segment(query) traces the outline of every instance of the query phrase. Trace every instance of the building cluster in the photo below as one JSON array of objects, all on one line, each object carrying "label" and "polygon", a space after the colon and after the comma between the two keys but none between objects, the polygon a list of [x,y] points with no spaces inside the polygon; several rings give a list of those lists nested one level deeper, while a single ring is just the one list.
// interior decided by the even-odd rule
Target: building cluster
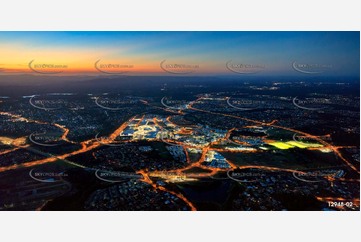
[{"label": "building cluster", "polygon": [[176,196],[170,193],[156,190],[148,184],[137,180],[129,180],[129,181],[103,189],[96,190],[88,199],[85,204],[84,210],[95,210],[100,211],[108,210],[112,211],[116,210],[135,211],[176,211],[180,210],[185,211],[191,209],[183,201]]}]

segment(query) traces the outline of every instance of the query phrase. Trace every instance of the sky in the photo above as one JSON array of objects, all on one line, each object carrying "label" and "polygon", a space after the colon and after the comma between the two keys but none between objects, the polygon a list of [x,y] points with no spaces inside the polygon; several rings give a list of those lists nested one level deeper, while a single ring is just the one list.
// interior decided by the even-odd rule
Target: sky
[{"label": "sky", "polygon": [[[75,32],[0,32],[0,75],[29,73],[65,75],[70,74],[110,74],[151,75],[187,74],[202,75],[268,75],[272,76],[283,75],[309,75],[348,76],[359,77],[360,69],[360,32],[217,32],[108,32],[87,32],[77,31]],[[178,64],[177,69],[173,64]]]}]

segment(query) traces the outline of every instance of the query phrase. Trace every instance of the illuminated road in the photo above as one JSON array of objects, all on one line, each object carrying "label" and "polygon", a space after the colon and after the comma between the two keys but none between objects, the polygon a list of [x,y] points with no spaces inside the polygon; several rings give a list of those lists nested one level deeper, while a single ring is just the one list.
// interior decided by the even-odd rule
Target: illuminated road
[{"label": "illuminated road", "polygon": [[[227,169],[209,167],[202,164],[205,160],[206,156],[209,151],[227,152],[258,152],[255,150],[233,150],[217,148],[211,148],[211,146],[218,144],[222,141],[229,141],[232,132],[235,128],[228,130],[226,136],[206,145],[201,145],[187,144],[173,140],[159,140],[174,145],[182,146],[185,154],[187,166],[177,169],[167,171],[170,177],[184,176],[190,178],[195,178],[212,177],[219,172],[230,171],[236,169],[249,169],[251,168],[269,171],[297,173],[301,174],[306,172],[297,170],[265,166],[236,166],[231,161],[227,160],[231,168]],[[17,145],[12,142],[13,149],[1,152],[0,155],[10,153],[19,149],[26,149],[44,156],[47,158],[27,162],[20,164],[16,164],[4,167],[0,167],[0,172],[26,167],[30,167],[53,162],[61,160],[73,165],[84,168],[86,167],[65,159],[69,157],[91,151],[105,144],[109,144],[113,142],[135,117],[133,117],[119,126],[109,137],[101,142],[96,138],[80,142],[81,148],[77,150],[64,154],[55,156],[51,154],[45,153],[23,145]],[[349,148],[344,146],[333,146],[319,137],[312,135],[305,132],[274,124],[279,121],[275,120],[267,123],[234,115],[215,112],[192,107],[197,101],[202,100],[202,96],[196,100],[188,104],[187,108],[191,110],[243,120],[264,126],[268,126],[293,132],[317,141],[333,151],[348,167],[359,174],[359,170],[347,160],[342,155],[338,149]],[[168,190],[164,187],[157,185],[150,177],[158,177],[167,178],[167,174],[160,171],[149,172],[144,170],[141,170],[136,173],[143,176],[142,181],[150,184],[153,188],[173,194],[183,200],[193,211],[196,210],[195,206],[185,197],[180,193]],[[19,121],[32,122],[40,124],[53,125],[61,129],[63,132],[61,139],[70,143],[76,143],[67,139],[70,130],[64,126],[57,124],[51,124],[24,118],[19,115],[15,115],[7,112],[0,112],[0,115],[6,115]],[[194,148],[201,150],[201,157],[195,162],[191,162],[187,149]],[[207,173],[185,173],[185,171],[195,167],[198,167],[210,171]],[[182,110],[175,111],[168,108],[160,107],[149,105],[147,101],[142,101],[144,104],[170,112],[174,114],[183,114]],[[325,177],[330,181],[359,182],[359,179],[350,179]],[[341,198],[326,198],[316,197],[321,201],[342,201]],[[162,130],[163,126],[159,125],[156,118],[154,118],[154,124]],[[168,122],[176,127],[178,125],[171,121],[171,116],[167,117]],[[143,114],[137,125],[138,127],[144,118]]]},{"label": "illuminated road", "polygon": [[4,155],[12,152],[20,149],[21,148],[17,147],[9,150],[7,150],[0,152],[0,155]]},{"label": "illuminated road", "polygon": [[[276,119],[268,123],[263,122],[255,120],[245,118],[234,115],[220,113],[194,108],[191,106],[203,98],[201,97],[196,100],[188,104],[187,108],[196,111],[203,112],[215,115],[220,115],[224,116],[243,120],[254,123],[259,125],[268,126],[285,130],[291,131],[291,132],[303,135],[305,137],[313,139],[321,143],[326,147],[331,149],[349,168],[359,173],[356,167],[353,166],[350,162],[346,160],[338,150],[343,147],[333,146],[327,142],[321,139],[321,137],[328,137],[331,135],[319,136],[315,136],[302,131],[274,124],[278,122]],[[209,150],[222,151],[230,152],[229,150],[210,148],[211,144],[205,147],[185,144],[177,141],[171,140],[164,140],[172,144],[183,146],[185,148],[196,148],[202,150],[202,155],[198,161],[190,164],[186,167],[178,169],[174,169],[167,172],[173,172],[181,176],[190,177],[193,175],[184,173],[185,170],[195,167],[199,167],[211,171],[210,173],[200,173],[194,177],[211,177],[220,171],[224,171],[224,169],[215,168],[203,166],[201,163],[204,161],[206,155]],[[269,171],[278,171],[302,174],[307,174],[306,172],[292,169],[284,169],[275,167],[261,166],[240,166],[239,169],[244,169],[251,168],[264,170]],[[324,177],[331,182],[336,180],[340,181],[351,182],[359,182],[359,179],[348,179],[342,178]],[[234,129],[229,130],[224,138],[219,140],[228,140],[231,133]],[[228,160],[226,161],[231,164],[232,168],[227,170],[235,169],[237,167]],[[156,171],[148,174],[151,176],[159,176]],[[167,178],[167,174],[162,174],[163,178]],[[170,116],[166,119],[171,122]],[[165,109],[166,111],[170,111],[169,109]],[[172,124],[176,126],[177,125],[172,122]],[[314,149],[320,149],[319,147]],[[149,181],[151,179],[148,177]],[[148,103],[145,104],[149,105]],[[217,142],[213,143],[216,144]]]},{"label": "illuminated road", "polygon": [[181,199],[190,207],[192,211],[196,211],[196,209],[194,205],[185,197],[184,196],[183,194],[168,190],[165,188],[161,186],[156,185],[153,181],[149,178],[148,173],[142,170],[138,171],[138,174],[142,175],[143,177],[142,181],[147,183],[151,185],[154,189],[158,189],[162,191],[170,193],[176,196]]},{"label": "illuminated road", "polygon": [[190,109],[201,112],[217,115],[239,119],[250,122],[265,126],[270,126],[272,127],[290,131],[296,133],[301,134],[306,137],[313,139],[328,147],[333,150],[334,153],[343,161],[348,165],[348,167],[360,174],[360,172],[357,168],[344,158],[337,148],[318,137],[305,132],[282,126],[273,124],[275,122],[267,123],[263,122],[246,118],[240,117],[235,115],[219,113],[206,110],[198,109],[191,106],[193,105],[189,105],[189,109]]},{"label": "illuminated road", "polygon": [[[81,149],[61,155],[56,156],[54,155],[39,151],[33,148],[22,146],[18,146],[13,149],[25,148],[33,152],[46,156],[47,158],[23,163],[19,164],[9,165],[11,166],[0,167],[0,172],[2,172],[15,169],[40,165],[48,163],[55,162],[59,160],[64,160],[69,157],[90,151],[104,144],[101,143],[94,138],[94,139],[87,140],[80,143]],[[105,142],[111,143],[127,126],[129,122],[125,122],[118,128],[113,132]],[[66,139],[66,135],[68,134],[69,130],[63,127],[64,133],[62,136]],[[74,164],[78,164],[73,162],[67,161],[69,163]],[[16,146],[13,141],[11,145]],[[17,114],[16,116],[18,119],[19,117]]]}]

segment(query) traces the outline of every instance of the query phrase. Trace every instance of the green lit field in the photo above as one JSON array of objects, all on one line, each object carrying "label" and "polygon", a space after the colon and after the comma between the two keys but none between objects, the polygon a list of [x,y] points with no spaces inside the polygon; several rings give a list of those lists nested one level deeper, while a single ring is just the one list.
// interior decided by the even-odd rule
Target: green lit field
[{"label": "green lit field", "polygon": [[283,142],[277,141],[279,142],[273,142],[268,144],[272,146],[273,146],[279,149],[288,149],[297,147],[300,148],[304,149],[305,148],[316,148],[323,147],[323,145],[315,143],[307,143],[295,141],[291,141]]}]

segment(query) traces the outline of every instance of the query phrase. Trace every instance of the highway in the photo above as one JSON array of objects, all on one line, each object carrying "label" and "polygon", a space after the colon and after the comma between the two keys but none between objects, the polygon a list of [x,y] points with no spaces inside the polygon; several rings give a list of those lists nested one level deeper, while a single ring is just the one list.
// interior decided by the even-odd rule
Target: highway
[{"label": "highway", "polygon": [[[278,171],[302,174],[306,171],[265,166],[236,166],[231,161],[227,160],[232,168],[224,169],[205,166],[203,164],[207,154],[210,150],[221,152],[230,152],[230,150],[215,148],[211,148],[211,146],[218,144],[222,141],[228,141],[231,133],[235,128],[229,130],[225,136],[205,146],[185,144],[174,140],[165,140],[161,139],[160,141],[168,143],[171,145],[178,145],[183,147],[186,157],[186,166],[179,169],[173,169],[166,172],[173,173],[180,176],[196,178],[209,177],[211,178],[219,172],[230,171],[237,169],[247,169],[251,168],[269,171]],[[81,148],[77,150],[61,155],[54,155],[40,151],[27,145],[12,143],[13,148],[11,150],[3,151],[0,155],[9,153],[21,149],[26,149],[34,153],[44,156],[45,158],[20,164],[16,164],[4,167],[0,167],[0,172],[26,167],[30,167],[53,162],[60,160],[72,165],[82,168],[88,168],[75,162],[67,160],[69,157],[91,151],[103,145],[109,144],[113,142],[135,117],[133,117],[119,126],[114,132],[110,134],[108,138],[100,142],[96,138],[80,142]],[[276,125],[277,120],[267,123],[238,116],[194,108],[193,105],[198,101],[203,100],[201,97],[187,105],[187,109],[217,115],[238,119],[254,123],[263,126],[268,126],[293,132],[317,141],[333,151],[345,164],[348,168],[360,174],[359,170],[342,156],[339,149],[344,147],[339,147],[333,146],[319,137],[292,128]],[[143,177],[141,180],[149,184],[155,189],[171,193],[184,201],[192,210],[196,210],[195,206],[186,198],[180,193],[169,190],[154,183],[151,177],[159,177],[159,171],[149,172],[145,170],[141,170],[136,172]],[[55,123],[51,124],[44,122],[24,118],[19,115],[12,114],[7,112],[0,112],[0,115],[6,115],[12,118],[21,120],[27,122],[33,122],[41,124],[53,125],[62,130],[63,132],[61,139],[70,143],[76,143],[67,139],[70,130],[63,126]],[[195,162],[191,162],[186,148],[195,148],[201,150],[201,157]],[[190,174],[183,172],[195,167],[197,167],[210,171],[206,173]],[[359,179],[332,178],[327,179],[331,181],[337,180],[347,182],[359,182]],[[168,108],[152,106],[174,114],[183,114],[182,110],[175,111]],[[162,129],[164,128],[158,124],[156,118],[153,118],[155,125]],[[175,126],[178,126],[171,121],[171,115],[166,119]],[[235,152],[255,152],[253,151],[232,151]],[[143,119],[144,116],[138,121],[138,126]],[[142,102],[146,105],[151,105],[145,101]],[[166,178],[166,173],[161,175]]]}]

